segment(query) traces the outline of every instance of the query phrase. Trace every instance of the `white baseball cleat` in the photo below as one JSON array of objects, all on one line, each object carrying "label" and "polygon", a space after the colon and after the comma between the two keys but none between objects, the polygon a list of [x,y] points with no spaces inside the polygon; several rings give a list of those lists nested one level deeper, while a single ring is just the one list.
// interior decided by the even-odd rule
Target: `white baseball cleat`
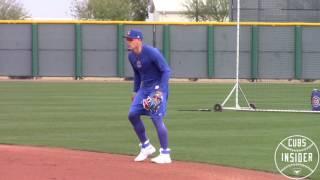
[{"label": "white baseball cleat", "polygon": [[151,159],[152,162],[159,164],[167,164],[172,162],[170,155],[170,149],[168,148],[164,150],[165,149],[160,148],[160,154],[156,157]]},{"label": "white baseball cleat", "polygon": [[134,161],[137,162],[143,161],[148,158],[148,156],[152,155],[156,150],[153,145],[150,144],[148,139],[146,142],[142,144],[140,143],[139,145],[141,148],[140,152],[136,158],[135,157]]}]

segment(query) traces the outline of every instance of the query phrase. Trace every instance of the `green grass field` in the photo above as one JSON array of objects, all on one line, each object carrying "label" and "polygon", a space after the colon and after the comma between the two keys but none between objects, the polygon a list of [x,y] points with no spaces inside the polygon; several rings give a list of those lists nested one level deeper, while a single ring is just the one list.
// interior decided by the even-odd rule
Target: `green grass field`
[{"label": "green grass field", "polygon": [[[131,83],[98,83],[88,82],[74,83],[34,82],[26,81],[24,82],[0,82],[0,143],[58,147],[134,155],[138,152],[138,141],[127,118],[127,114],[130,103]],[[201,112],[179,111],[185,109],[210,108],[216,103],[222,102],[232,87],[232,84],[211,84],[190,83],[186,84],[171,84],[171,94],[168,107],[168,114],[165,121],[169,130],[170,147],[173,151],[172,157],[176,160],[183,160],[209,163],[228,166],[262,170],[266,171],[277,172],[273,158],[275,149],[280,141],[288,136],[298,134],[307,136],[320,146],[320,114],[253,112],[237,112],[233,111],[215,112]],[[254,88],[249,88],[244,85],[244,90],[248,91],[249,97],[263,97],[262,102],[269,102],[273,104],[281,103],[284,107],[289,107],[294,103],[309,109],[310,92],[314,85],[295,85],[298,90],[291,95],[286,90],[281,98],[275,97],[272,91],[290,89],[292,85],[277,84],[259,85]],[[149,118],[144,118],[149,136],[154,145],[159,146],[155,130]],[[320,179],[319,166],[317,171],[312,175],[310,179]],[[261,87],[268,87],[267,93],[261,94]]]}]

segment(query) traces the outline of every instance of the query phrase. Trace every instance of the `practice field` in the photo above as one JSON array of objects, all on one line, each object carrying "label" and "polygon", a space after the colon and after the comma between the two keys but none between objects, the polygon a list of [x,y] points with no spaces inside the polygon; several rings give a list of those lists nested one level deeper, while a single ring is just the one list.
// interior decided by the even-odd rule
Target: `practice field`
[{"label": "practice field", "polygon": [[[131,88],[131,83],[77,82],[61,82],[7,81],[0,83],[0,144],[19,144],[37,146],[57,147],[133,155],[138,152],[137,139],[127,118],[127,112],[130,104]],[[277,173],[273,156],[278,143],[286,137],[297,134],[309,137],[320,147],[320,114],[289,113],[253,112],[237,112],[233,111],[215,112],[178,111],[183,110],[203,108],[211,108],[213,104],[222,102],[233,84],[177,83],[172,83],[166,122],[169,130],[170,147],[173,152],[172,156],[174,160],[180,160],[202,162],[220,165],[268,171]],[[286,103],[289,108],[294,103],[300,104],[305,101],[304,108],[309,108],[310,92],[314,85],[304,84],[295,84],[300,90],[295,93],[282,96],[283,99],[272,99],[272,93],[261,94],[261,91],[252,89],[249,96],[262,96],[267,101]],[[144,118],[149,136],[154,145],[159,147],[155,130],[148,118]],[[287,88],[285,84],[268,84],[269,92]],[[320,168],[312,175],[310,179],[320,179]]]}]

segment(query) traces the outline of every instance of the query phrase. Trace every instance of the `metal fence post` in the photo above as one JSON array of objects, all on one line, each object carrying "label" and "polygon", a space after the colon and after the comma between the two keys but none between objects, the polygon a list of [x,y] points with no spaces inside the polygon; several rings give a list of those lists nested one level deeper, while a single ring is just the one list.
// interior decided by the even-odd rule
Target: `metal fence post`
[{"label": "metal fence post", "polygon": [[167,61],[167,62],[170,66],[171,54],[171,49],[170,44],[171,46],[170,39],[170,25],[164,25],[163,30],[163,52],[164,56]]},{"label": "metal fence post", "polygon": [[125,64],[124,57],[124,38],[123,40],[124,32],[124,28],[123,24],[118,24],[117,27],[117,73],[118,77],[124,77],[124,62]]},{"label": "metal fence post", "polygon": [[295,26],[295,79],[301,79],[302,77],[302,27],[298,26]]},{"label": "metal fence post", "polygon": [[82,47],[82,26],[81,24],[77,24],[75,25],[76,39],[76,47],[75,54],[76,52],[75,67],[75,79],[81,79],[83,75],[83,65],[82,54],[83,56]]},{"label": "metal fence post", "polygon": [[207,28],[207,74],[208,78],[213,78],[214,74],[214,27],[212,25],[208,25]]},{"label": "metal fence post", "polygon": [[251,29],[251,79],[253,80],[258,78],[258,65],[259,47],[259,27],[255,26],[252,26]]},{"label": "metal fence post", "polygon": [[38,24],[32,24],[32,75],[34,79],[38,77],[39,75],[39,50],[38,33]]}]

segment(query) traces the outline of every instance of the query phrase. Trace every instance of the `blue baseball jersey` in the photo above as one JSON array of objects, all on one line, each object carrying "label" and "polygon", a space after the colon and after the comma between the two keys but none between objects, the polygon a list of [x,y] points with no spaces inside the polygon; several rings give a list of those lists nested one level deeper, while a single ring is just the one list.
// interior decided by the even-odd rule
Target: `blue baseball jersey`
[{"label": "blue baseball jersey", "polygon": [[[128,58],[132,66],[134,73],[134,84],[133,91],[137,93],[131,105],[130,112],[136,112],[140,114],[146,115],[157,116],[164,116],[166,113],[166,111],[169,87],[168,86],[170,74],[170,69],[165,59],[158,49],[152,47],[148,45],[143,45],[142,51],[138,55],[132,52],[129,53]],[[159,110],[157,113],[151,113],[145,110],[142,105],[142,100],[148,97],[152,92],[157,91],[155,90],[160,90],[163,94],[163,101]]]},{"label": "blue baseball jersey", "polygon": [[138,55],[132,52],[129,53],[128,58],[133,68],[134,74],[134,87],[133,91],[136,92],[141,88],[151,88],[159,85],[159,89],[164,92],[168,92],[168,83],[170,75],[170,69],[165,59],[158,49],[148,45],[143,45],[141,53]]}]

